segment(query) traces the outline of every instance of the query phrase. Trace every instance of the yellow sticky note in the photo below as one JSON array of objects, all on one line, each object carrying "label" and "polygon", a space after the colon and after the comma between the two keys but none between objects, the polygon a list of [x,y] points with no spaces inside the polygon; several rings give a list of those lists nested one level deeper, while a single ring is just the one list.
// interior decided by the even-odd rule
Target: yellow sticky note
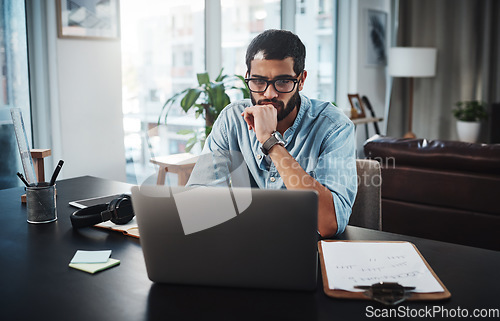
[{"label": "yellow sticky note", "polygon": [[120,264],[120,260],[109,258],[107,262],[105,263],[70,263],[69,266],[70,267],[87,272],[93,274],[100,271],[104,270],[117,265]]}]

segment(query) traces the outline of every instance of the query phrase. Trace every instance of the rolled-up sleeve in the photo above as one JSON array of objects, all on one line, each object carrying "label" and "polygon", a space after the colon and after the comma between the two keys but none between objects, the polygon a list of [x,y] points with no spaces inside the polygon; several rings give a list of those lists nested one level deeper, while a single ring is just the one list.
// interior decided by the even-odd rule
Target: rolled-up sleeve
[{"label": "rolled-up sleeve", "polygon": [[357,181],[355,151],[355,142],[354,125],[350,122],[337,124],[324,139],[322,143],[322,151],[318,158],[318,162],[314,170],[315,179],[330,190],[332,194],[336,215],[338,227],[337,234],[342,233],[348,223],[357,191]]}]

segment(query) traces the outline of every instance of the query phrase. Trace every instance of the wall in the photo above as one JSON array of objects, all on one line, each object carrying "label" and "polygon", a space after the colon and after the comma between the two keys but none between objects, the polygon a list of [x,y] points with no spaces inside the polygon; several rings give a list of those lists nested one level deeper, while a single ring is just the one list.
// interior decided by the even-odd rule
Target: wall
[{"label": "wall", "polygon": [[389,32],[391,23],[390,18],[390,0],[363,0],[359,1],[358,12],[358,35],[357,39],[358,43],[357,70],[357,89],[360,96],[366,95],[369,99],[374,109],[377,116],[384,116],[386,85],[386,65],[378,66],[368,65],[366,62],[366,57],[368,37],[366,28],[367,24],[367,9],[373,9],[387,13],[386,36],[386,45],[387,49],[386,54],[388,54],[388,50],[390,46],[390,41]]},{"label": "wall", "polygon": [[121,101],[121,50],[119,41],[109,41],[57,39],[57,67],[60,127],[61,131],[61,138],[62,156],[65,161],[65,176],[70,177],[84,175],[92,175],[104,178],[125,181],[125,160],[122,106]]},{"label": "wall", "polygon": [[32,111],[34,122],[34,148],[52,148],[52,156],[46,160],[46,172],[51,173],[60,158],[66,162],[58,178],[68,178],[85,175],[90,175],[113,180],[125,181],[125,157],[123,131],[121,65],[121,44],[119,40],[61,39],[57,37],[56,0],[46,1],[35,0],[27,2],[31,93]]},{"label": "wall", "polygon": [[[385,65],[378,66],[368,65],[366,57],[368,36],[367,23],[367,10],[372,9],[382,11],[387,13],[386,33],[386,41],[387,53],[390,46],[391,6],[391,0],[339,0],[339,18],[339,59],[337,63],[339,67],[338,78],[337,95],[340,107],[345,108],[350,108],[349,102],[346,95],[359,93],[360,97],[367,96],[375,112],[376,116],[380,117],[384,117],[386,101],[386,86],[387,82]],[[366,140],[365,125],[357,125],[357,140],[358,156],[362,157],[363,142]],[[375,133],[373,124],[369,124],[369,137]],[[382,133],[384,133],[384,122],[379,123],[379,127]],[[347,21],[341,17],[349,17],[349,21]]]}]

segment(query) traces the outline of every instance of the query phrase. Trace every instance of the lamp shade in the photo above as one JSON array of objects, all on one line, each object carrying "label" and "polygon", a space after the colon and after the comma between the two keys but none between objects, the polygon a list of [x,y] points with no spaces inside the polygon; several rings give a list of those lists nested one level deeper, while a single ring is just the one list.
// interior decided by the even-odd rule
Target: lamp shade
[{"label": "lamp shade", "polygon": [[437,48],[408,47],[394,47],[389,50],[388,72],[390,76],[397,77],[431,77],[435,76],[436,70],[436,64]]}]

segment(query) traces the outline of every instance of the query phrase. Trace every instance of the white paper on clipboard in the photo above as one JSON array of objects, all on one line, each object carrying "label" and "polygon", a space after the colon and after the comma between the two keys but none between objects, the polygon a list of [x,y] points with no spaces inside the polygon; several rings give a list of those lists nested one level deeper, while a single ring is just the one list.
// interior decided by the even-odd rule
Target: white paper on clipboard
[{"label": "white paper on clipboard", "polygon": [[416,286],[415,292],[425,293],[445,291],[425,264],[411,243],[405,242],[321,242],[329,289],[335,290],[343,290],[355,292],[362,291],[353,287],[357,285],[370,285],[380,282],[396,282],[404,286]]}]

